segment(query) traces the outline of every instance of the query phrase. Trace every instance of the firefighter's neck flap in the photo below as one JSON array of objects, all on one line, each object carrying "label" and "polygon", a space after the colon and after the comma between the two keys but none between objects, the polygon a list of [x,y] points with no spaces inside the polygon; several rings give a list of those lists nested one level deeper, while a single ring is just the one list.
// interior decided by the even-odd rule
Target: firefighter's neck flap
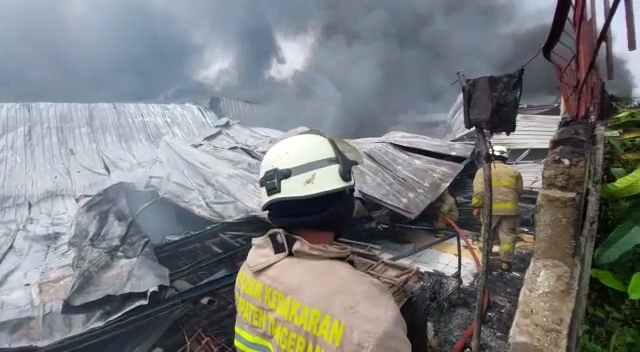
[{"label": "firefighter's neck flap", "polygon": [[278,229],[273,229],[264,236],[253,240],[252,245],[252,249],[246,261],[247,266],[254,272],[262,270],[280,261],[289,256],[295,256],[296,258],[319,259],[329,259],[346,260],[351,254],[351,250],[346,246],[338,244],[326,245],[315,245],[310,243],[299,237],[289,234],[282,230]]}]

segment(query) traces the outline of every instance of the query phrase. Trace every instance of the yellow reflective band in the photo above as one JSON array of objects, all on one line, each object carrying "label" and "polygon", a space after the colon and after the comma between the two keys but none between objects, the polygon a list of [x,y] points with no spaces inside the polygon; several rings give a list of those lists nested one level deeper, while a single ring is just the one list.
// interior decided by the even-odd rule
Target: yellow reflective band
[{"label": "yellow reflective band", "polygon": [[500,250],[501,250],[505,251],[510,250],[514,248],[512,245],[508,244],[501,244],[500,246]]},{"label": "yellow reflective band", "polygon": [[[519,206],[517,205],[519,204],[511,202],[509,203],[493,203],[492,205],[492,209],[515,209]],[[485,203],[481,200],[483,199],[476,198],[472,198],[472,206],[477,206],[482,205]]]},{"label": "yellow reflective band", "polygon": [[516,203],[493,203],[492,205],[493,209],[504,209],[517,208],[518,204]]},{"label": "yellow reflective band", "polygon": [[245,352],[252,352],[257,351],[246,346],[240,341],[239,341],[237,337],[235,340],[234,338],[234,345],[238,351]]},{"label": "yellow reflective band", "polygon": [[[301,348],[306,342],[307,350],[320,352],[324,350],[317,343],[322,340],[336,348],[340,347],[345,329],[345,323],[339,319],[323,312],[311,306],[296,298],[286,294],[256,279],[248,272],[241,270],[236,281],[236,289],[235,293],[237,312],[237,318],[247,323],[239,326],[250,326],[257,331],[265,332],[263,336],[273,342],[273,346],[285,344],[297,343]],[[296,327],[291,332],[287,326],[281,326],[285,321]]]},{"label": "yellow reflective band", "polygon": [[264,339],[255,336],[243,330],[236,326],[235,329],[235,336],[234,343],[237,349],[244,352],[273,352],[273,348],[270,342]]},{"label": "yellow reflective band", "polygon": [[510,179],[506,180],[502,179],[497,180],[495,179],[493,180],[492,181],[492,186],[496,186],[509,187],[515,188],[516,184],[516,183],[515,179]]}]

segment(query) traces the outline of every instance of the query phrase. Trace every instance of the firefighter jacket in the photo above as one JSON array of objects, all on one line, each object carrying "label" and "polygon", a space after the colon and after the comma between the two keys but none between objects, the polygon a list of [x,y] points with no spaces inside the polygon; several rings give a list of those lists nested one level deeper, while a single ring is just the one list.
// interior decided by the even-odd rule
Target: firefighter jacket
[{"label": "firefighter jacket", "polygon": [[[523,191],[523,180],[521,174],[514,167],[501,162],[491,162],[492,186],[492,215],[496,216],[511,215],[520,215],[519,198]],[[472,206],[475,208],[482,208],[484,201],[484,173],[482,167],[475,175],[473,183],[473,191]]]},{"label": "firefighter jacket", "polygon": [[437,208],[438,214],[436,222],[434,223],[435,227],[440,228],[446,228],[449,224],[444,220],[444,216],[448,217],[455,222],[459,217],[459,212],[455,200],[448,191],[447,189],[438,197],[434,203],[434,207]]},{"label": "firefighter jacket", "polygon": [[381,282],[351,266],[346,260],[352,252],[348,248],[338,245],[312,245],[300,238],[289,235],[281,230],[272,230],[262,237],[254,239],[247,259],[240,269],[236,282],[235,291],[237,314],[235,330],[235,346],[239,351],[302,352],[340,351],[347,352],[411,352],[411,345],[408,339],[406,324],[390,292]]}]

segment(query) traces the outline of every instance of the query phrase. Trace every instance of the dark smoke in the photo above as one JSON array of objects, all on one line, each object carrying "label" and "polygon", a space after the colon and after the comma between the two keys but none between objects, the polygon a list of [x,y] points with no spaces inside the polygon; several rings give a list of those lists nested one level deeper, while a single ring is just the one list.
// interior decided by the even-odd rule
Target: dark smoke
[{"label": "dark smoke", "polygon": [[[460,87],[450,85],[459,69],[464,68],[469,77],[514,71],[528,60],[546,39],[553,8],[526,15],[514,1],[444,0],[427,1],[407,0],[386,1],[300,0],[197,0],[186,2],[163,0],[101,0],[43,1],[3,0],[0,5],[0,97],[2,101],[123,101],[152,100],[179,86],[198,86],[193,74],[204,65],[203,53],[216,49],[234,56],[234,65],[222,77],[231,78],[216,94],[257,102],[264,105],[255,115],[243,118],[246,123],[283,129],[303,125],[350,137],[377,135],[398,124],[400,115],[446,112],[458,93]],[[305,72],[297,73],[290,81],[280,82],[264,76],[273,63],[285,61],[274,33],[290,36],[307,32],[311,27],[319,33]],[[556,77],[549,63],[539,57],[526,68],[523,102],[554,102],[558,93]],[[608,85],[611,91],[629,95],[635,79],[619,57],[616,61],[616,80]],[[530,29],[521,29],[524,21]]]}]

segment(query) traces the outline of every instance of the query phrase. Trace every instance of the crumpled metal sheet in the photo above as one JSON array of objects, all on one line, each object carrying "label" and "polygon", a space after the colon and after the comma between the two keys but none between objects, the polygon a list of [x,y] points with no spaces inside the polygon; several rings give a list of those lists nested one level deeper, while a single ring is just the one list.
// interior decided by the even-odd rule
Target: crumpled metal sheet
[{"label": "crumpled metal sheet", "polygon": [[[147,302],[146,296],[135,296],[119,305],[101,307],[89,312],[71,315],[61,314],[64,299],[74,304],[95,302],[106,295],[120,295],[131,291],[150,292],[168,281],[151,255],[131,256],[121,263],[105,261],[103,268],[107,276],[83,282],[84,264],[101,258],[114,259],[103,252],[117,247],[91,246],[91,238],[100,238],[113,246],[121,229],[85,224],[75,218],[83,206],[95,201],[89,199],[114,184],[125,182],[137,190],[150,191],[211,222],[238,220],[256,215],[260,217],[257,174],[261,157],[268,147],[285,136],[305,131],[303,127],[285,132],[267,129],[248,128],[226,119],[219,119],[208,109],[192,104],[0,104],[0,260],[0,347],[41,346],[102,325],[136,306]],[[351,141],[366,155],[364,164],[356,168],[356,181],[359,193],[410,218],[419,214],[453,179],[461,167],[456,163],[410,152],[402,148],[438,148],[435,153],[460,156],[449,142],[441,142],[446,148],[438,147],[436,141],[409,134],[391,134],[377,139]],[[120,248],[120,253],[145,253],[145,240],[135,239],[131,248]],[[117,265],[120,279],[113,281],[105,280]],[[74,233],[89,232],[70,241]],[[148,279],[130,282],[148,273]]]},{"label": "crumpled metal sheet", "polygon": [[126,192],[131,186],[124,184],[117,184],[106,189],[93,197],[78,210],[75,220],[74,232],[69,241],[69,247],[76,251],[73,264],[74,277],[72,287],[65,300],[69,305],[78,306],[97,301],[108,296],[118,296],[124,293],[143,293],[162,285],[169,286],[169,271],[157,261],[149,236],[144,233],[138,222],[134,221],[136,215],[128,204]]},{"label": "crumpled metal sheet", "polygon": [[455,156],[467,159],[473,151],[473,146],[465,144],[452,142],[440,139],[404,132],[393,131],[384,135],[381,139],[386,142],[404,147],[413,148],[425,151],[433,152],[449,156]]},{"label": "crumpled metal sheet", "polygon": [[[122,179],[133,180],[143,186],[171,195],[206,183],[202,173],[200,178],[173,165],[179,157],[171,147],[171,142],[166,142],[164,156],[158,148],[166,137],[187,142],[200,132],[214,127],[219,122],[215,114],[197,105],[121,104],[67,104],[32,103],[28,104],[0,104],[0,347],[15,347],[46,344],[103,324],[136,306],[148,302],[145,297],[136,297],[112,307],[106,306],[85,314],[61,315],[62,303],[70,292],[74,281],[73,263],[74,253],[68,245],[73,230],[74,217],[86,199]],[[187,192],[177,199],[186,204],[193,199],[201,201],[194,208],[211,218],[232,208],[242,217],[253,208],[249,200],[239,201],[234,197]],[[204,163],[208,165],[202,172],[216,169],[217,160],[211,157]],[[208,201],[223,199],[220,212],[213,210]],[[180,165],[194,163],[189,153]],[[113,292],[125,290],[114,286]],[[221,178],[219,172],[211,178]],[[229,198],[237,201],[231,205]]]},{"label": "crumpled metal sheet", "polygon": [[364,143],[357,141],[351,142],[365,154],[365,162],[354,169],[357,190],[367,199],[380,204],[410,219],[417,217],[422,211],[442,193],[462,168],[461,164],[428,157],[402,151],[398,147],[385,143]]},{"label": "crumpled metal sheet", "polygon": [[166,140],[159,149],[159,162],[150,168],[148,179],[144,185],[144,189],[157,191],[162,196],[203,218],[214,222],[225,221],[232,221],[263,214],[259,209],[258,170],[259,162],[240,150],[213,150],[208,153],[178,142]]}]

